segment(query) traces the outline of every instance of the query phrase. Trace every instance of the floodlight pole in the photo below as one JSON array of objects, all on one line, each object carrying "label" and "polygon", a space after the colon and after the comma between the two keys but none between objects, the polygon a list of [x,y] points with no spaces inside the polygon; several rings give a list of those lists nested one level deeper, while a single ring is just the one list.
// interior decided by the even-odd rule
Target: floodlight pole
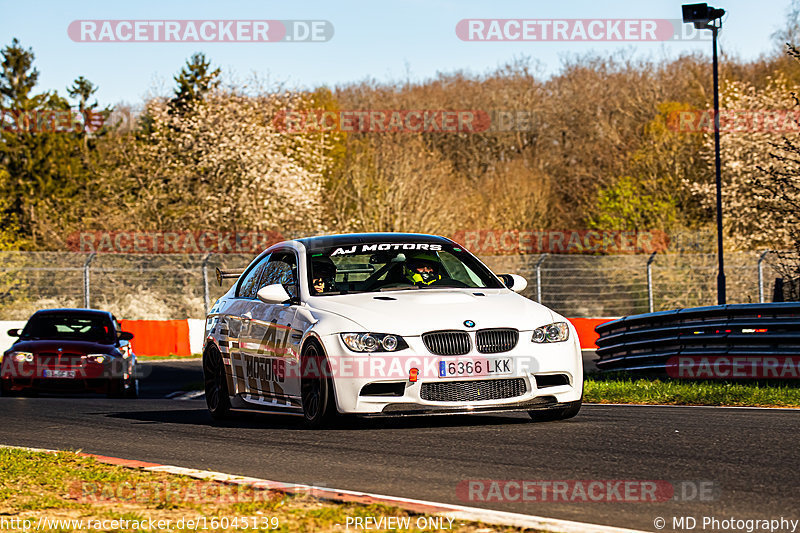
[{"label": "floodlight pole", "polygon": [[718,31],[722,25],[716,25],[711,22],[708,27],[712,32],[713,58],[714,121],[715,162],[716,182],[717,239],[718,241],[718,274],[717,279],[718,301],[718,305],[726,305],[726,282],[724,270],[723,241],[722,208],[721,156],[720,155],[720,129],[718,65],[717,42]]}]

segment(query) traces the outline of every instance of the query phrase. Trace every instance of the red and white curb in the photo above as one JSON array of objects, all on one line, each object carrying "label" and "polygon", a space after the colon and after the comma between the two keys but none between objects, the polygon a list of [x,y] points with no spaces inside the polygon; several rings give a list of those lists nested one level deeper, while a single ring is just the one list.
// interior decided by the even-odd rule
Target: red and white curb
[{"label": "red and white curb", "polygon": [[[162,472],[235,485],[246,485],[257,489],[278,491],[288,494],[299,494],[336,502],[367,504],[379,504],[397,507],[407,511],[435,515],[456,520],[533,529],[539,531],[558,533],[646,533],[641,531],[610,526],[557,519],[464,506],[362,492],[298,484],[289,484],[263,479],[140,461],[80,452],[80,456],[91,457],[102,463],[156,472]],[[58,453],[59,450],[44,449],[6,445],[0,444],[1,448],[10,448],[36,452]]]}]

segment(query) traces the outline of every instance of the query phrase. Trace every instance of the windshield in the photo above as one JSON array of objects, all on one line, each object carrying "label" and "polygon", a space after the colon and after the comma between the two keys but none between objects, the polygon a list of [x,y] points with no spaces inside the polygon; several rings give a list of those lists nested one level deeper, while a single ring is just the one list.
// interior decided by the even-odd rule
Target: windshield
[{"label": "windshield", "polygon": [[445,244],[376,241],[367,243],[361,242],[309,250],[309,292],[314,296],[360,292],[378,292],[396,290],[440,288],[504,288],[494,275],[473,256],[461,247]]},{"label": "windshield", "polygon": [[32,339],[79,340],[106,343],[112,343],[114,338],[111,321],[100,316],[89,316],[48,314],[33,317],[29,320],[22,332],[20,337],[24,339]]}]

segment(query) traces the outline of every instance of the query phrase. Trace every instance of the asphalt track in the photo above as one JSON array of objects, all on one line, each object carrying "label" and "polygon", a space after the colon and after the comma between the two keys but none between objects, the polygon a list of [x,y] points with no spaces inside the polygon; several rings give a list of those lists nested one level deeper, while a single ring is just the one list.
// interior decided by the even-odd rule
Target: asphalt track
[{"label": "asphalt track", "polygon": [[[800,519],[798,468],[800,461],[800,410],[609,406],[586,406],[576,418],[564,422],[532,423],[523,415],[446,417],[380,420],[345,419],[337,429],[304,431],[295,419],[257,415],[240,417],[223,425],[211,425],[203,401],[166,399],[162,397],[200,379],[199,361],[148,364],[140,400],[110,400],[100,396],[48,396],[0,399],[1,444],[80,450],[92,453],[251,476],[280,481],[355,490],[653,531],[656,517],[667,519],[666,531],[672,530],[672,517],[694,516],[700,531],[703,515],[723,519]],[[464,480],[665,480],[691,494],[701,481],[713,483],[713,493],[685,501],[647,502],[601,502],[467,501],[457,496],[456,487]]]}]

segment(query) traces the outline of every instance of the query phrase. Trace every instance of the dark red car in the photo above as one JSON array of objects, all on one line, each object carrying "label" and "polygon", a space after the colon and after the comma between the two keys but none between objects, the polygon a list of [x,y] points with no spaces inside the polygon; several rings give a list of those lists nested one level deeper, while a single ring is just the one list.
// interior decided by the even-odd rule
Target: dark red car
[{"label": "dark red car", "polygon": [[19,338],[3,355],[0,370],[0,383],[3,395],[12,395],[28,391],[89,391],[105,393],[110,397],[138,397],[138,380],[136,372],[136,357],[129,342],[134,336],[130,333],[121,331],[119,323],[111,313],[99,310],[83,309],[54,309],[38,311],[32,315],[21,332],[15,329],[9,330],[8,334]]}]

